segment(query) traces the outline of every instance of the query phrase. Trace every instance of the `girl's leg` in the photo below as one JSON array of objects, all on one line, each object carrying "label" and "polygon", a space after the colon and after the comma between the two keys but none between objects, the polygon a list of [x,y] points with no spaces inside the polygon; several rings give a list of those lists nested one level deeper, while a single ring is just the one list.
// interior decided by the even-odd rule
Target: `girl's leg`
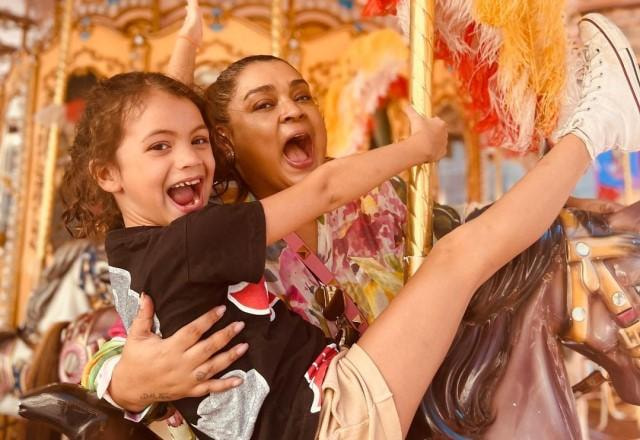
[{"label": "girl's leg", "polygon": [[469,300],[476,289],[497,270],[538,239],[554,220],[580,177],[601,145],[621,148],[640,147],[640,73],[634,58],[629,61],[629,44],[621,33],[602,17],[597,16],[581,22],[580,31],[588,56],[587,71],[583,85],[583,98],[566,130],[567,135],[510,191],[483,214],[453,231],[435,246],[416,275],[409,281],[398,296],[361,338],[358,345],[367,352],[382,374],[393,395],[405,436],[420,401],[448,350]]}]

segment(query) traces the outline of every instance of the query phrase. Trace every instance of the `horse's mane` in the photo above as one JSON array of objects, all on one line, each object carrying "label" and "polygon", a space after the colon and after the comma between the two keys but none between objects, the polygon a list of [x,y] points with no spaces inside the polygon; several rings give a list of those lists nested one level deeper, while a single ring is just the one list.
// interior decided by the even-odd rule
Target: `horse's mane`
[{"label": "horse's mane", "polygon": [[[565,235],[557,219],[549,230],[535,243],[503,267],[477,290],[472,299],[446,358],[435,376],[424,400],[428,421],[435,433],[455,438],[479,438],[489,428],[495,417],[492,407],[492,403],[496,386],[502,377],[510,356],[515,315],[532,293],[536,291],[556,252],[565,252],[560,245]],[[479,215],[484,209],[470,214],[469,219]]]}]

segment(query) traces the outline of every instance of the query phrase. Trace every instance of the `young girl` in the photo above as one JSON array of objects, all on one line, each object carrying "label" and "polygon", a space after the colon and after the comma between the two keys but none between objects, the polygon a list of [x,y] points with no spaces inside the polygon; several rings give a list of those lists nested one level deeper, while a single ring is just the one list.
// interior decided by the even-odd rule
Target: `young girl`
[{"label": "young girl", "polygon": [[[401,438],[406,432],[414,412],[449,345],[468,301],[475,289],[495,271],[534,241],[548,227],[592,157],[601,151],[600,145],[621,148],[640,145],[640,84],[628,79],[640,76],[634,60],[628,58],[629,44],[616,28],[599,16],[591,16],[580,25],[589,56],[582,103],[562,132],[566,137],[508,194],[478,218],[459,228],[439,242],[428,257],[428,261],[405,287],[397,298],[351,349],[332,357],[323,383],[321,376],[333,351],[323,350],[301,380],[302,364],[313,361],[312,345],[317,352],[324,341],[314,339],[311,329],[293,314],[286,333],[288,346],[280,353],[268,353],[265,357],[282,356],[268,383],[257,369],[239,371],[246,383],[231,391],[210,396],[200,404],[197,422],[182,408],[183,413],[202,431],[216,438],[330,438]],[[211,264],[216,275],[214,282],[222,284],[235,281],[234,275],[258,275],[248,270],[242,274],[238,267],[221,267],[215,244],[228,236],[222,231],[196,228],[211,209],[205,208],[188,215],[184,215],[165,228],[134,228],[135,239],[117,230],[109,250],[125,245],[130,253],[149,249],[150,235],[182,236],[183,240],[159,240],[161,245],[151,250],[150,260],[131,265],[145,275],[156,272],[155,286],[166,291],[174,288],[175,278],[179,276],[191,283],[185,293],[206,283]],[[115,156],[120,169],[92,166],[101,186],[115,195],[124,189],[135,195],[142,179],[124,178],[126,158],[134,162],[136,154],[123,141]],[[181,213],[201,204],[199,174],[183,179],[160,179],[156,205],[161,205],[168,190],[182,207]],[[278,335],[278,316],[287,312],[274,307],[274,322],[264,300],[261,304],[252,301],[250,308],[266,314],[260,336],[249,352],[261,352]],[[125,219],[148,219],[134,202],[116,198]],[[278,200],[274,196],[273,205],[262,200],[267,225],[258,213],[256,225],[266,229],[267,241],[270,237],[270,211]],[[218,221],[230,230],[243,227],[242,216],[235,216],[236,221]],[[204,235],[200,240],[212,239],[207,245],[188,238],[191,232]],[[194,155],[190,160],[179,162],[182,167],[201,165]],[[158,211],[152,218],[163,219],[162,210],[150,203],[145,209]],[[156,297],[158,309],[163,306],[170,315],[170,302]],[[250,427],[252,410],[261,407],[255,427]],[[296,188],[303,186],[311,177],[281,194],[283,199]],[[323,390],[321,396],[309,396],[309,389],[317,391],[319,384]],[[251,250],[245,237],[239,239],[239,245]],[[535,213],[527,209],[535,197],[537,206]],[[228,257],[236,258],[242,253],[233,248]],[[601,120],[608,115],[613,115],[607,127]],[[199,145],[194,137],[187,137],[192,144]],[[182,182],[193,187],[182,191]],[[229,216],[238,213],[229,207]],[[247,267],[256,261],[250,257]],[[304,347],[295,347],[304,340]]]},{"label": "young girl", "polygon": [[[236,283],[260,281],[265,265],[265,247],[323,212],[343,204],[412,165],[439,158],[446,149],[446,130],[442,121],[412,118],[419,131],[396,146],[324,164],[293,188],[258,202],[233,205],[208,205],[216,167],[202,100],[181,83],[159,74],[128,73],[101,82],[91,94],[71,152],[72,164],[65,177],[65,188],[78,194],[67,213],[67,220],[74,220],[82,235],[97,236],[108,230],[106,245],[116,303],[126,325],[130,323],[128,303],[137,300],[136,292],[149,292],[155,301],[161,334],[170,335],[213,305],[227,306],[226,314],[211,331],[236,321],[246,323],[241,338],[255,348],[224,373],[244,379],[242,385],[222,396],[218,394],[202,399],[184,399],[176,404],[187,420],[205,434],[214,438],[248,438],[256,426],[259,411],[263,414],[255,430],[271,434],[284,427],[280,407],[293,407],[291,438],[315,433],[317,420],[306,415],[319,411],[318,384],[331,356],[337,353],[319,330],[289,311],[269,294],[262,283],[247,287]],[[301,109],[314,104],[302,84],[284,117],[287,122],[279,133],[285,143],[309,151],[324,143],[324,132],[319,132]],[[321,372],[310,371],[317,357]],[[249,91],[244,99],[252,99],[253,91]]]}]

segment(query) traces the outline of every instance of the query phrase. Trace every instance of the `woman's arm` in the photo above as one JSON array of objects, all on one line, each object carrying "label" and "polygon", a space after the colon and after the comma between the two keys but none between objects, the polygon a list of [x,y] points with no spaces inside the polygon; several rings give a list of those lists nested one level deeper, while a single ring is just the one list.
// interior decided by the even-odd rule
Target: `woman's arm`
[{"label": "woman's arm", "polygon": [[226,351],[219,353],[243,328],[243,324],[239,322],[232,324],[201,341],[200,337],[224,314],[224,307],[216,307],[184,327],[167,339],[163,339],[151,332],[153,317],[153,303],[148,295],[142,295],[139,313],[129,329],[128,337],[120,360],[114,370],[108,390],[110,396],[116,404],[131,412],[139,412],[152,403],[205,395],[211,392],[219,392],[237,386],[242,382],[240,378],[212,379],[213,375],[223,370],[246,352],[248,347],[247,343],[239,344]]},{"label": "woman's arm", "polygon": [[413,135],[398,143],[367,152],[329,161],[315,170],[299,183],[261,201],[265,212],[267,244],[271,244],[322,214],[343,205],[360,196],[412,166],[424,163],[436,161],[446,153],[447,141],[446,124],[438,118],[424,119],[412,110],[408,110]]},{"label": "woman's arm", "polygon": [[179,32],[167,69],[167,75],[188,85],[192,85],[194,81],[195,61],[197,51],[202,41],[202,14],[199,9],[198,0],[188,0],[187,3],[185,20]]}]

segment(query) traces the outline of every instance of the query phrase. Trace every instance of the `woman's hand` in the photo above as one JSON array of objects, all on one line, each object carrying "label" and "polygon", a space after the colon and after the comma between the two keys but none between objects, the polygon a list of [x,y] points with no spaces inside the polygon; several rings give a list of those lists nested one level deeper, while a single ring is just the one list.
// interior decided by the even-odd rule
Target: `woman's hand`
[{"label": "woman's hand", "polygon": [[128,337],[119,362],[115,368],[109,388],[109,394],[117,404],[131,412],[139,412],[153,402],[174,400],[186,397],[197,397],[213,392],[221,392],[242,384],[241,378],[212,379],[213,375],[223,370],[246,352],[248,347],[246,343],[238,344],[229,350],[219,353],[241,330],[245,325],[241,322],[233,323],[203,340],[199,339],[224,313],[224,306],[217,307],[185,326],[169,338],[163,339],[151,332],[154,311],[151,298],[143,293],[139,311],[129,330]]},{"label": "woman's hand", "polygon": [[425,159],[424,162],[436,162],[446,154],[448,145],[448,135],[447,124],[441,119],[437,117],[427,118],[421,116],[409,105],[404,108],[410,123],[411,137],[416,139],[415,146],[424,150]]},{"label": "woman's hand", "polygon": [[203,23],[202,14],[199,7],[198,0],[188,0],[187,2],[185,19],[181,28],[178,33],[179,36],[185,38],[197,48],[201,45],[203,37],[203,29],[202,31]]}]

